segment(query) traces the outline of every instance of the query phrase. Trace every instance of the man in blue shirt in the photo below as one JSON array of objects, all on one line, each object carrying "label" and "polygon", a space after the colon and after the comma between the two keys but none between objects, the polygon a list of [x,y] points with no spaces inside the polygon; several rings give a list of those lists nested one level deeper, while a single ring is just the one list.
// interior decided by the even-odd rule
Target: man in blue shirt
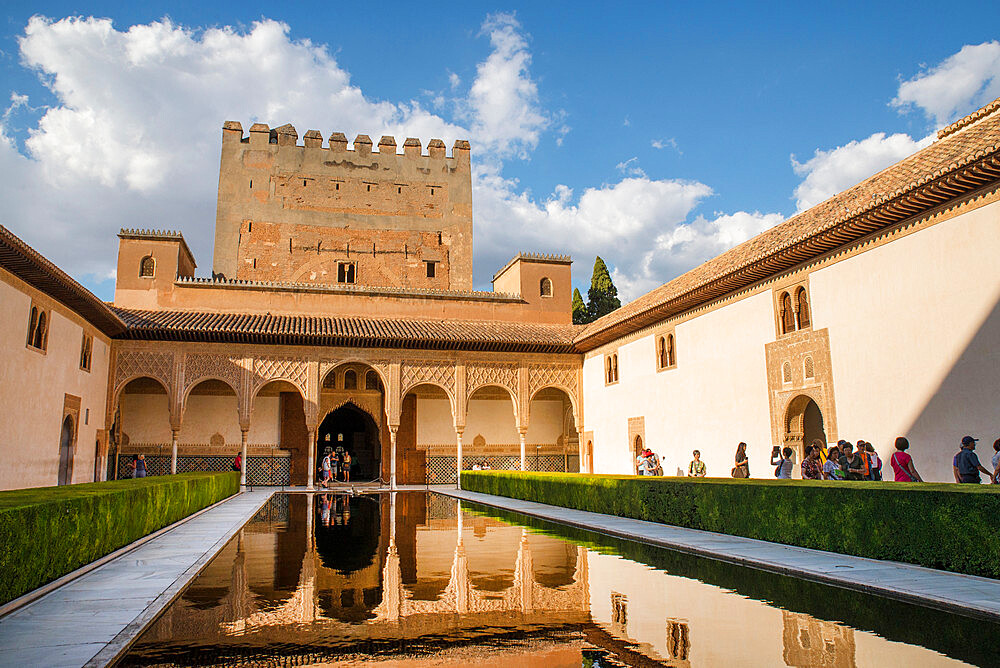
[{"label": "man in blue shirt", "polygon": [[961,448],[953,460],[953,471],[957,483],[966,483],[977,484],[981,482],[980,472],[985,473],[994,482],[994,477],[992,473],[983,467],[974,451],[977,440],[970,436],[963,436],[961,443]]}]

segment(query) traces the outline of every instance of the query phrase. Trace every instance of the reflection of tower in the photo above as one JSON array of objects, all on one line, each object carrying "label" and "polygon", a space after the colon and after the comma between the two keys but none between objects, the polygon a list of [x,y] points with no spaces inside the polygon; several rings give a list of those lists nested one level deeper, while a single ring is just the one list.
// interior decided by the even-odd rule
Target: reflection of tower
[{"label": "reflection of tower", "polygon": [[627,629],[628,614],[627,611],[627,596],[616,592],[612,592],[611,597],[611,613],[612,633],[622,638],[628,638]]},{"label": "reflection of tower", "polygon": [[813,666],[825,668],[855,668],[855,644],[852,628],[817,619],[805,614],[783,611],[783,658],[787,666]]},{"label": "reflection of tower", "polygon": [[235,631],[240,632],[244,630],[245,621],[251,611],[250,599],[246,566],[246,556],[244,546],[244,532],[242,528],[237,535],[237,553],[233,561],[231,580],[228,597],[228,612],[227,616]]}]

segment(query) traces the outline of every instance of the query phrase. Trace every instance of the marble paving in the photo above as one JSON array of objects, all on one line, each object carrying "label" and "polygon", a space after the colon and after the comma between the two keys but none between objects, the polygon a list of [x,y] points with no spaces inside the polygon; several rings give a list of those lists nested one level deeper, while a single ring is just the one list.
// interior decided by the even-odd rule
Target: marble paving
[{"label": "marble paving", "polygon": [[274,493],[274,488],[262,488],[240,494],[39,598],[0,619],[0,666],[44,666],[59,667],[104,666],[113,661],[178,594]]},{"label": "marble paving", "polygon": [[719,560],[873,594],[992,621],[1000,621],[1000,580],[948,572],[903,563],[876,560],[637,520],[450,488],[435,488],[434,491],[457,498],[601,533]]}]

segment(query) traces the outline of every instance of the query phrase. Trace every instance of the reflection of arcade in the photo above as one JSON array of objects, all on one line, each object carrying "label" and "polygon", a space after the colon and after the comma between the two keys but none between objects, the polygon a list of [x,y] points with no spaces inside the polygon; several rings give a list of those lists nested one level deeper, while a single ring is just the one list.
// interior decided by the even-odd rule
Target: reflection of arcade
[{"label": "reflection of arcade", "polygon": [[817,619],[809,615],[785,611],[782,611],[783,625],[783,658],[787,666],[827,668],[854,668],[856,664],[854,630],[847,626]]},{"label": "reflection of arcade", "polygon": [[[376,497],[333,495],[290,495],[290,522],[275,533],[271,525],[255,535],[252,523],[222,551],[189,589],[145,634],[139,644],[173,641],[180,647],[207,646],[222,648],[230,643],[272,645],[281,641],[294,644],[317,632],[334,643],[338,652],[359,644],[430,635],[453,636],[469,630],[490,635],[520,627],[555,628],[590,622],[586,549],[490,520],[496,527],[482,540],[468,536],[477,543],[471,557],[466,550],[462,512],[446,518],[430,518],[424,494],[395,493]],[[493,564],[502,564],[500,579],[486,575],[499,571]],[[538,549],[544,559],[535,564]]]}]

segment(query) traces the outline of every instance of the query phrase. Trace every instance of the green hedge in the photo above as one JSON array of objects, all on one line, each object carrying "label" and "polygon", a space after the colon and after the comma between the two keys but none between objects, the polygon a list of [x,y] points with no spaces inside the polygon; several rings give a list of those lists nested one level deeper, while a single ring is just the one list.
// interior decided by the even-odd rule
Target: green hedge
[{"label": "green hedge", "polygon": [[238,492],[240,487],[238,472],[220,473],[193,473],[96,483],[2,491],[0,497],[0,605],[122,547]]},{"label": "green hedge", "polygon": [[707,479],[487,471],[469,471],[462,474],[462,489],[590,511],[865,557],[906,562],[931,567],[1000,579],[1000,489],[993,486],[914,483]]}]

